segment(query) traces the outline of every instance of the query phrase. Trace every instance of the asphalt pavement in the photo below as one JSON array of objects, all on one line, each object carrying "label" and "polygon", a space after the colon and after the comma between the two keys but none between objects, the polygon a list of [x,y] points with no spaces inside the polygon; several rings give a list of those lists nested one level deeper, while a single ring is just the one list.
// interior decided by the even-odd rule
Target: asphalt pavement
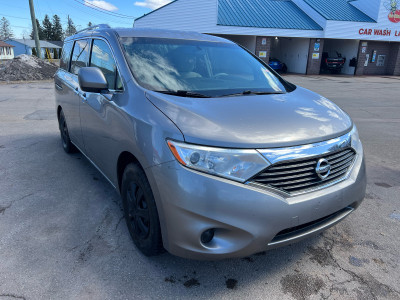
[{"label": "asphalt pavement", "polygon": [[139,253],[131,241],[124,221],[118,194],[94,167],[80,154],[68,155],[62,150],[54,106],[54,88],[52,82],[0,84],[0,299],[193,299],[349,299],[400,299],[400,95],[400,77],[297,76],[289,75],[285,79],[317,92],[332,100],[351,115],[358,127],[366,155],[368,182],[366,199],[357,210],[341,223],[319,235],[295,244],[244,258],[210,262],[188,260],[165,253],[157,257],[148,258]]}]

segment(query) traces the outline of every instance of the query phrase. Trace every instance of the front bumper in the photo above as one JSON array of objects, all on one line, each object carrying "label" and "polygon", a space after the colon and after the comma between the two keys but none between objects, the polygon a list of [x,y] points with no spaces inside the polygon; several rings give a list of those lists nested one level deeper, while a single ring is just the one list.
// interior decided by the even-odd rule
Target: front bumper
[{"label": "front bumper", "polygon": [[[294,242],[323,230],[337,223],[345,217],[361,203],[365,195],[366,183],[365,164],[362,156],[357,156],[352,171],[347,179],[337,184],[318,191],[291,197],[286,197],[273,192],[187,169],[175,161],[159,165],[146,170],[156,200],[160,218],[164,247],[171,253],[178,256],[194,259],[204,259],[213,260],[246,256],[272,248]],[[201,235],[205,230],[215,228],[215,235],[212,241],[204,246],[201,241]]]}]

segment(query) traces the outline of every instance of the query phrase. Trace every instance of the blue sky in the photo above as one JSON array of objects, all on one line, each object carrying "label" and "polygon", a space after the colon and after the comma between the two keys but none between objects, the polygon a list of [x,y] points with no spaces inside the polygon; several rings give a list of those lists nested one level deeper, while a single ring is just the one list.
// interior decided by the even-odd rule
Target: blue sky
[{"label": "blue sky", "polygon": [[[114,27],[132,27],[134,17],[138,17],[171,1],[169,0],[77,0],[33,0],[35,7],[36,18],[42,21],[45,15],[48,14],[50,18],[56,13],[60,18],[65,29],[68,14],[78,29],[86,28],[89,21],[95,24],[106,23]],[[22,34],[28,38],[32,28],[31,23],[29,5],[28,0],[17,0],[13,1],[1,1],[0,18],[5,17],[9,20],[11,27],[16,38],[22,38]],[[99,11],[102,8],[112,13],[120,14],[125,16],[115,16]]]}]

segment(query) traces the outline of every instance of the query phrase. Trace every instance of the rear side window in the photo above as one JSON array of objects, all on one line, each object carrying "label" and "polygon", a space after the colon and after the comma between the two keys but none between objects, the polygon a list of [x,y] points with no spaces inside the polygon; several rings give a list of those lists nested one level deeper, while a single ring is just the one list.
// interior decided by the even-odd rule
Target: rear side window
[{"label": "rear side window", "polygon": [[87,64],[89,56],[89,40],[84,39],[86,40],[79,40],[75,41],[75,43],[72,57],[71,62],[71,73],[78,75],[79,69],[87,66]]},{"label": "rear side window", "polygon": [[111,50],[106,42],[102,40],[94,39],[93,41],[91,58],[90,65],[92,67],[98,67],[103,73],[107,81],[109,90],[121,90],[122,88],[121,80],[118,74],[115,61],[112,54]]},{"label": "rear side window", "polygon": [[60,62],[60,68],[66,70],[64,71],[68,71],[71,54],[72,46],[73,46],[73,42],[66,42],[63,47],[62,54]]}]

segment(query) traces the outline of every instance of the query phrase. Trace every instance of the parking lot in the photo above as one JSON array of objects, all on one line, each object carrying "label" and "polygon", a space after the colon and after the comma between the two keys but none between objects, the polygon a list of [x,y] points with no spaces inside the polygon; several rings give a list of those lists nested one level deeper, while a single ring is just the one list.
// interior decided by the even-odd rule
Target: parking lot
[{"label": "parking lot", "polygon": [[156,257],[148,258],[139,253],[131,241],[124,221],[118,194],[94,167],[80,154],[68,155],[62,150],[54,106],[54,88],[52,82],[0,84],[0,299],[168,299],[172,298],[231,299],[400,299],[400,77],[297,76],[289,75],[285,79],[317,92],[332,100],[351,115],[358,127],[366,155],[368,182],[366,198],[361,207],[341,223],[317,236],[292,245],[244,258],[213,262],[185,260],[166,253]]}]

